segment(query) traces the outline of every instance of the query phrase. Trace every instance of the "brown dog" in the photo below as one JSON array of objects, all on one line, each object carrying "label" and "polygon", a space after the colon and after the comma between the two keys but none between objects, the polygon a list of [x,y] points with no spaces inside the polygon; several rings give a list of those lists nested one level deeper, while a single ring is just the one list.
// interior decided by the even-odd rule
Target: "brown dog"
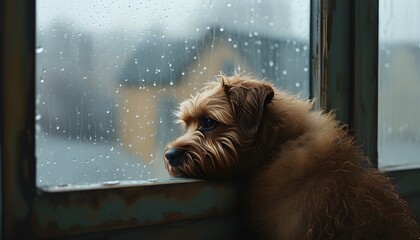
[{"label": "brown dog", "polygon": [[420,231],[404,200],[398,197],[391,182],[386,176],[375,168],[362,166],[367,159],[331,114],[312,111],[312,101],[302,101],[274,88],[271,84],[237,75],[229,79],[222,75],[219,81],[210,83],[194,97],[182,103],[177,114],[179,120],[185,127],[186,133],[168,145],[165,154],[166,167],[171,176],[179,176],[210,179],[224,179],[244,175],[251,180],[246,182],[247,209],[245,210],[250,221],[262,239],[420,239]]}]

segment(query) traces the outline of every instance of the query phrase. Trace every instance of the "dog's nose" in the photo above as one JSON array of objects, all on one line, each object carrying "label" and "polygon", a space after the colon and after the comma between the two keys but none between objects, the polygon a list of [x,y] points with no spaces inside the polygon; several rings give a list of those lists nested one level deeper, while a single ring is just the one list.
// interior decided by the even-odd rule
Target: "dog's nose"
[{"label": "dog's nose", "polygon": [[165,157],[168,161],[171,166],[175,167],[180,165],[184,163],[185,159],[185,151],[181,149],[177,148],[172,148],[165,152]]}]

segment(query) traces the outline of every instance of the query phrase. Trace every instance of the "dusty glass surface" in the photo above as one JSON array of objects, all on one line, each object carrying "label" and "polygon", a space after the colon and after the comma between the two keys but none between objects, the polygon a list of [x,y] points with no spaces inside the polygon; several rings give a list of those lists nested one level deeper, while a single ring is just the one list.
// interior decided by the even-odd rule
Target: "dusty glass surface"
[{"label": "dusty glass surface", "polygon": [[414,0],[395,1],[387,0],[380,0],[379,27],[379,113],[378,130],[379,134],[378,143],[379,167],[386,169],[395,169],[414,168],[420,166],[420,26],[420,15],[417,13],[420,8],[420,1]]},{"label": "dusty glass surface", "polygon": [[309,0],[287,1],[272,0],[239,1],[69,1],[39,0],[37,4],[36,59],[36,134],[37,186],[95,183],[168,177],[163,164],[162,154],[165,144],[180,134],[179,127],[175,125],[173,113],[180,102],[194,93],[221,71],[229,75],[235,71],[249,73],[271,81],[279,86],[306,99],[309,91]]}]

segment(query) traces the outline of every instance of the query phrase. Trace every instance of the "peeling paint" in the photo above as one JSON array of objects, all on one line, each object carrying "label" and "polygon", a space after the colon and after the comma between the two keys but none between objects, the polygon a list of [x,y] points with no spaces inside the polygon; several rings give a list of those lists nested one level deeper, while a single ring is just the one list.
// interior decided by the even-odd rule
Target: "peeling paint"
[{"label": "peeling paint", "polygon": [[128,228],[152,225],[206,217],[222,216],[232,214],[235,195],[232,186],[226,183],[212,183],[201,181],[189,182],[166,185],[160,184],[149,186],[129,186],[122,188],[111,188],[58,192],[44,192],[35,198],[35,207],[32,222],[37,237],[58,236],[65,234],[72,234]]}]

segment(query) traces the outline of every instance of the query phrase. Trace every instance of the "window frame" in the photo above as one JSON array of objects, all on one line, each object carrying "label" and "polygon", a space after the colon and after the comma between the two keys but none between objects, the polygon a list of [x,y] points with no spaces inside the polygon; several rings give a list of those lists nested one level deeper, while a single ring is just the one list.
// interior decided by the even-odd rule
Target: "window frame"
[{"label": "window frame", "polygon": [[[58,187],[54,188],[36,188],[35,127],[35,20],[36,0],[6,0],[1,2],[5,16],[1,19],[2,51],[2,69],[1,122],[1,149],[2,215],[1,219],[2,235],[5,239],[27,239],[58,238],[71,236],[77,238],[82,234],[94,234],[111,231],[118,236],[138,234],[127,229],[142,229],[143,234],[150,235],[150,226],[174,224],[175,228],[182,222],[188,221],[188,226],[202,226],[196,221],[214,224],[213,222],[230,223],[230,216],[234,208],[233,204],[234,192],[231,185],[194,180],[182,180],[154,181],[147,183],[136,184],[131,182],[115,184]],[[173,228],[162,227],[158,234],[165,237],[171,234]],[[231,231],[222,228],[219,232]],[[115,230],[125,230],[122,234]]]},{"label": "window frame", "polygon": [[[378,167],[378,72],[378,48],[379,0],[346,0],[342,1],[322,0],[312,0],[311,15],[311,39],[312,63],[311,80],[313,97],[317,98],[316,107],[327,111],[333,110],[339,120],[348,125],[349,133],[355,135],[355,141],[369,158],[374,167]],[[420,219],[420,186],[418,182],[420,174],[420,168],[410,169],[388,170],[387,173],[396,186],[399,194],[407,200],[409,206],[418,219]]]},{"label": "window frame", "polygon": [[[1,208],[2,212],[1,223],[2,237],[6,239],[58,238],[62,237],[93,236],[112,230],[114,236],[135,236],[139,231],[149,236],[169,236],[173,232],[168,225],[172,224],[176,228],[185,229],[197,227],[219,231],[223,234],[231,234],[235,225],[234,216],[235,192],[231,184],[188,180],[170,184],[159,182],[144,185],[134,184],[103,185],[90,189],[79,187],[65,187],[54,189],[40,189],[36,187],[35,127],[35,0],[6,0],[1,3],[4,15],[1,20],[2,72],[0,105],[1,117],[0,139],[1,169]],[[338,118],[349,125],[349,129],[353,129],[357,139],[364,139],[363,149],[377,167],[377,91],[378,71],[371,71],[378,68],[378,0],[357,0],[353,1],[311,0],[311,97],[319,97],[318,104],[319,109],[335,109]],[[419,169],[391,172],[400,184],[400,192],[408,196],[420,193],[420,187],[412,182]],[[199,240],[201,234],[191,235]]]},{"label": "window frame", "polygon": [[377,120],[378,98],[378,50],[378,0],[358,1],[347,0],[338,2],[327,0],[312,1],[312,12],[319,15],[312,18],[312,29],[317,28],[312,37],[312,62],[313,68],[311,81],[313,97],[319,97],[316,107],[327,111],[334,111],[340,121],[347,124],[350,131],[359,139],[363,139],[362,149],[376,168],[377,164]]}]

